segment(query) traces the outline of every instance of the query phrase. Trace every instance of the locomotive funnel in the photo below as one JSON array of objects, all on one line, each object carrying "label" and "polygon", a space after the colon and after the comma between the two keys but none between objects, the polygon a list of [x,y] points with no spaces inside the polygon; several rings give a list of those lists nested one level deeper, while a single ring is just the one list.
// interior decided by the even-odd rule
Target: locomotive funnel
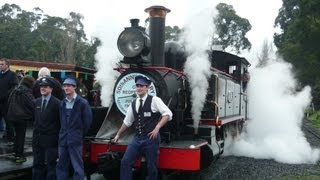
[{"label": "locomotive funnel", "polygon": [[149,35],[151,39],[151,61],[152,65],[157,66],[165,66],[164,55],[165,32],[165,20],[166,14],[170,12],[171,10],[163,6],[152,6],[150,7],[145,9],[145,12],[149,13],[149,20],[150,24],[149,31]]},{"label": "locomotive funnel", "polygon": [[139,27],[139,19],[130,19],[131,27]]}]

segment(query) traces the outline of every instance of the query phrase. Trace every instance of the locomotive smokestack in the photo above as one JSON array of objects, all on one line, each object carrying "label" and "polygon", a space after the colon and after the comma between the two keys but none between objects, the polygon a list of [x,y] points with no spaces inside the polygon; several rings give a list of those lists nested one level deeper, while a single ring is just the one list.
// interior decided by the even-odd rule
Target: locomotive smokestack
[{"label": "locomotive smokestack", "polygon": [[130,19],[131,27],[138,27],[139,25],[139,19]]},{"label": "locomotive smokestack", "polygon": [[149,20],[150,24],[149,29],[149,35],[151,39],[151,61],[152,65],[157,66],[163,66],[165,65],[164,56],[165,33],[165,20],[166,14],[170,12],[171,10],[163,6],[152,6],[150,7],[145,9],[145,12],[149,13]]}]

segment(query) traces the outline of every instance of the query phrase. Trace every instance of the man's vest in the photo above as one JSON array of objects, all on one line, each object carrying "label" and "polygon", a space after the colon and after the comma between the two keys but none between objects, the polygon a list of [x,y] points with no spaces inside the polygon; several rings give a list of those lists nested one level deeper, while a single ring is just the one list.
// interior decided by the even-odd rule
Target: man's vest
[{"label": "man's vest", "polygon": [[159,112],[153,113],[151,110],[151,108],[152,96],[148,95],[142,107],[142,111],[141,109],[139,114],[135,108],[136,106],[136,100],[140,100],[140,98],[135,99],[132,103],[131,105],[132,107],[134,118],[133,126],[136,130],[136,135],[141,136],[145,136],[153,130],[158,123],[160,119],[161,114]]}]

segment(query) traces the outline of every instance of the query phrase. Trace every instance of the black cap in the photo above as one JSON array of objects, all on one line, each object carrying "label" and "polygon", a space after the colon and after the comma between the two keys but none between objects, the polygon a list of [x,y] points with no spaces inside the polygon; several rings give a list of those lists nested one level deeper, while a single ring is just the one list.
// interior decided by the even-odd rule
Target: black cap
[{"label": "black cap", "polygon": [[151,84],[151,80],[150,80],[146,77],[139,75],[140,76],[136,76],[135,79],[135,83],[141,85],[149,86]]},{"label": "black cap", "polygon": [[51,79],[48,77],[42,77],[39,81],[39,86],[48,86],[53,87],[53,83]]}]

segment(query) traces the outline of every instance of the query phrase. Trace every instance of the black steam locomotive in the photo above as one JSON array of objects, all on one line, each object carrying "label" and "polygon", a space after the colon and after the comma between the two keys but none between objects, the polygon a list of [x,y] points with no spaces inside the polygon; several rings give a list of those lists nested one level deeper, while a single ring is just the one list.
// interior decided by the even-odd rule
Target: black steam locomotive
[{"label": "black steam locomotive", "polygon": [[[114,69],[121,73],[115,85],[113,94],[114,100],[105,113],[105,118],[95,137],[87,140],[84,149],[84,155],[86,171],[96,169],[110,179],[115,179],[119,171],[121,157],[132,137],[133,132],[127,131],[115,145],[110,141],[120,126],[129,105],[136,96],[134,78],[139,75],[148,77],[152,82],[148,94],[159,96],[173,112],[173,119],[161,131],[162,140],[158,165],[161,173],[175,171],[190,171],[197,172],[207,167],[213,162],[214,158],[223,152],[224,142],[227,136],[234,137],[239,134],[247,117],[247,101],[246,88],[249,78],[246,70],[250,64],[246,59],[222,51],[208,50],[207,52],[211,62],[211,76],[208,80],[209,86],[199,122],[199,126],[195,129],[191,111],[192,106],[191,97],[192,88],[183,70],[187,55],[182,46],[174,42],[165,43],[165,16],[170,10],[162,6],[152,6],[145,10],[149,15],[149,32],[138,24],[139,20],[131,19],[131,27],[127,27],[120,35],[118,39],[118,49],[124,57],[120,66]],[[143,172],[144,158],[142,157],[135,164],[136,172]]]}]

